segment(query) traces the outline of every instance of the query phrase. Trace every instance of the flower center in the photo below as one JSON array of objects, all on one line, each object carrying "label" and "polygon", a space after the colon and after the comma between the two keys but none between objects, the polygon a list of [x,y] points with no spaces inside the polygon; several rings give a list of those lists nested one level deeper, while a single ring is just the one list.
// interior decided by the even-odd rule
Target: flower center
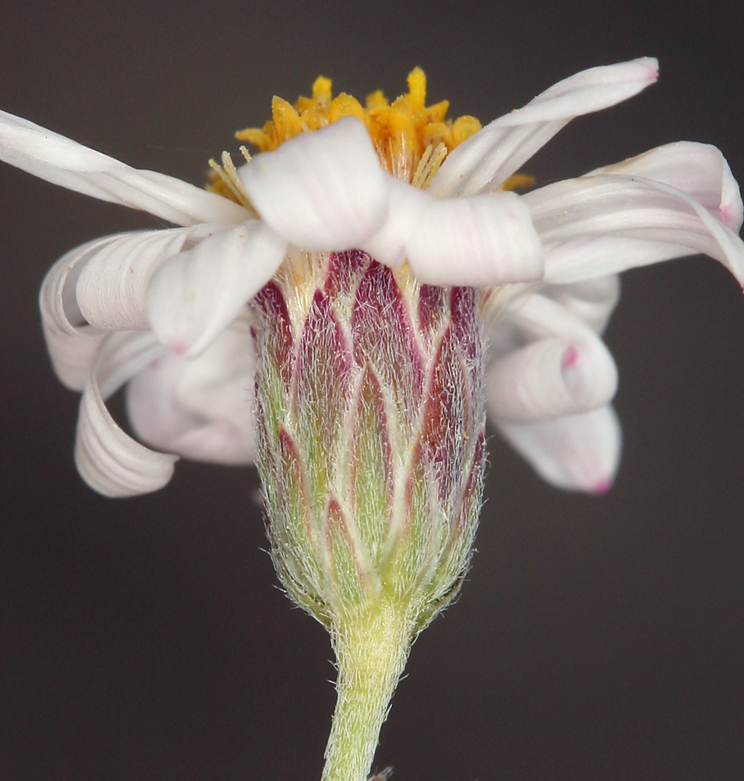
[{"label": "flower center", "polygon": [[[235,133],[236,139],[252,144],[262,152],[273,151],[283,143],[304,132],[313,132],[346,117],[355,117],[365,124],[382,167],[395,177],[421,189],[426,189],[447,156],[453,149],[480,130],[483,126],[476,117],[464,115],[454,120],[446,117],[450,102],[446,100],[426,106],[427,79],[424,71],[417,67],[408,74],[408,92],[391,103],[381,90],[368,94],[364,108],[356,98],[344,92],[333,98],[331,80],[320,75],[312,85],[312,97],[300,96],[294,105],[276,95],[272,101],[272,119],[267,121],[262,128],[246,128]],[[208,161],[212,170],[207,189],[252,209],[250,201],[242,186],[229,152],[223,152],[221,165],[213,160]],[[534,183],[533,177],[516,173],[502,185],[502,189],[508,190]],[[240,150],[246,161],[251,162],[251,154],[241,145]]]},{"label": "flower center", "polygon": [[[415,68],[408,76],[408,92],[391,103],[380,89],[367,96],[365,107],[354,97],[344,92],[333,98],[331,80],[321,76],[316,79],[312,88],[312,97],[299,97],[294,106],[280,97],[274,97],[272,103],[272,118],[261,128],[247,128],[236,133],[236,139],[252,144],[262,152],[275,150],[278,146],[304,132],[313,132],[345,117],[354,116],[365,123],[383,168],[396,177],[424,190],[449,152],[481,129],[481,122],[473,116],[462,116],[454,120],[445,117],[450,103],[446,100],[426,106],[426,76],[421,68]],[[236,174],[230,155],[223,152],[221,166],[212,160],[209,164],[213,171],[208,189],[243,205],[251,206]],[[242,153],[249,162],[250,154],[241,146]]]},{"label": "flower center", "polygon": [[416,68],[408,75],[408,93],[399,97],[391,103],[380,89],[367,96],[365,108],[354,96],[343,93],[333,98],[331,80],[321,76],[313,84],[311,97],[300,97],[294,105],[276,96],[272,102],[272,117],[262,129],[250,128],[235,133],[238,139],[252,144],[262,151],[272,151],[282,143],[304,132],[312,132],[345,117],[353,116],[365,123],[383,167],[397,177],[411,184],[422,157],[428,148],[434,150],[441,145],[441,158],[467,138],[481,129],[481,124],[475,117],[463,116],[455,120],[445,118],[450,103],[446,100],[426,106],[426,77],[422,69]]}]

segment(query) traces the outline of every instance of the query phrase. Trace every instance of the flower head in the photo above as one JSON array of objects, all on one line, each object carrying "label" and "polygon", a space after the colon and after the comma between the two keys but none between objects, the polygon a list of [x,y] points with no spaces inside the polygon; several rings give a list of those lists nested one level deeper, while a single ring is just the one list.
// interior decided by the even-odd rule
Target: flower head
[{"label": "flower head", "polygon": [[[113,496],[155,491],[169,480],[177,456],[228,463],[251,463],[255,456],[254,428],[247,397],[255,362],[245,307],[295,249],[314,252],[362,250],[394,270],[406,262],[420,284],[480,286],[491,351],[487,377],[488,411],[506,438],[551,482],[566,488],[601,491],[611,483],[620,455],[620,430],[609,404],[616,386],[616,370],[600,336],[619,294],[616,274],[629,268],[703,251],[722,262],[743,283],[744,255],[738,234],[743,214],[738,188],[722,155],[712,146],[682,142],[661,147],[624,162],[520,195],[504,190],[520,167],[572,118],[624,101],[656,81],[656,62],[646,58],[585,71],[554,85],[524,107],[481,127],[473,117],[446,121],[446,101],[426,107],[423,72],[411,73],[408,94],[389,104],[380,92],[371,94],[365,107],[347,94],[332,98],[328,79],[316,80],[312,95],[293,106],[277,98],[268,125],[238,135],[266,151],[231,175],[232,189],[218,182],[210,193],[162,174],[134,169],[22,119],[0,113],[0,158],[50,181],[92,196],[149,212],[181,227],[111,236],[72,250],[50,270],[41,292],[42,321],[53,363],[62,382],[83,393],[75,459],[82,475],[94,489]],[[136,433],[163,452],[149,451],[120,430],[106,410],[103,399],[128,382],[128,410]]]},{"label": "flower head", "polygon": [[478,312],[480,297],[477,289],[422,286],[404,270],[394,272],[357,250],[299,257],[284,267],[256,298],[259,358],[256,385],[259,466],[266,500],[267,522],[276,569],[293,599],[328,627],[354,613],[360,603],[391,600],[404,607],[413,631],[418,631],[455,596],[469,561],[481,503],[485,454],[483,394],[483,331]]}]

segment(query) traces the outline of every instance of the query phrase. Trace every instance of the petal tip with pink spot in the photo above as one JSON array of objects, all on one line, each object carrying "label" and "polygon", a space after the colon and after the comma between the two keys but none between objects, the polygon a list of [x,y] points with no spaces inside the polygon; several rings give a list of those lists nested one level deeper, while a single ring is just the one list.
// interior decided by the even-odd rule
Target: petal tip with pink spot
[{"label": "petal tip with pink spot", "polygon": [[565,351],[562,357],[561,364],[563,368],[569,368],[574,366],[577,364],[579,357],[579,353],[576,347],[571,344]]},{"label": "petal tip with pink spot", "polygon": [[592,493],[596,496],[602,496],[607,494],[611,489],[613,485],[613,482],[611,478],[604,478],[593,485],[592,489]]}]

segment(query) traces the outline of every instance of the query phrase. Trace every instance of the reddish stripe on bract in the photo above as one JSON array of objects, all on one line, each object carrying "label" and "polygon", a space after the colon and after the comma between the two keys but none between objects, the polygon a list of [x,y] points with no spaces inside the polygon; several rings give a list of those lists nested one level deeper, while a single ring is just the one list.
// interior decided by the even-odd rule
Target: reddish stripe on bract
[{"label": "reddish stripe on bract", "polygon": [[372,261],[368,254],[359,250],[351,250],[343,253],[331,253],[330,255],[324,288],[324,292],[331,298],[335,297],[346,298],[352,295],[361,276]]},{"label": "reddish stripe on bract", "polygon": [[428,285],[422,285],[420,289],[419,296],[418,310],[419,316],[419,325],[424,336],[429,337],[440,328],[443,323],[446,312],[445,297],[447,290],[444,288]]},{"label": "reddish stripe on bract", "polygon": [[264,321],[264,348],[267,355],[279,367],[285,386],[285,390],[289,390],[294,361],[292,329],[286,303],[279,287],[274,282],[270,282],[255,296],[254,301]]},{"label": "reddish stripe on bract", "polygon": [[409,421],[418,414],[423,386],[423,371],[421,358],[415,339],[411,317],[390,269],[374,261],[364,274],[357,289],[352,316],[352,326],[354,358],[359,367],[368,362],[380,379],[381,383],[392,391],[400,412]]},{"label": "reddish stripe on bract", "polygon": [[297,409],[304,422],[315,428],[320,442],[330,457],[336,433],[347,406],[350,395],[351,358],[342,329],[326,296],[320,291],[316,291],[303,331],[300,344],[297,367]]},{"label": "reddish stripe on bract", "polygon": [[456,287],[451,290],[450,300],[453,335],[468,362],[480,362],[482,358],[482,342],[477,311],[477,300],[478,292],[475,288],[461,287]]},{"label": "reddish stripe on bract", "polygon": [[458,347],[451,325],[444,333],[437,352],[427,394],[423,436],[424,453],[428,464],[433,467],[439,486],[440,500],[445,501],[451,493],[457,482],[457,476],[461,473],[468,429],[468,422],[466,414],[469,409],[468,390]]}]

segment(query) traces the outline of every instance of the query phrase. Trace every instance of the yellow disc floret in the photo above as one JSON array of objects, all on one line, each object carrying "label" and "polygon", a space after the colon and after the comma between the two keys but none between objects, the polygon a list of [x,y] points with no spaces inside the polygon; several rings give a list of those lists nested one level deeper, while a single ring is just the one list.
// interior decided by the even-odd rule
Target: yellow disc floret
[{"label": "yellow disc floret", "polygon": [[412,183],[425,153],[430,147],[429,157],[437,160],[437,169],[448,152],[481,128],[481,123],[474,117],[464,116],[455,120],[447,119],[448,101],[442,101],[430,106],[426,106],[426,77],[422,69],[416,68],[408,75],[408,93],[399,97],[391,103],[380,90],[367,96],[365,107],[353,96],[343,93],[333,98],[330,79],[319,77],[312,86],[312,97],[300,97],[293,106],[283,99],[275,97],[272,102],[272,118],[261,129],[250,128],[237,132],[236,137],[255,146],[261,151],[273,151],[282,143],[293,138],[302,132],[312,132],[344,117],[356,117],[365,123],[383,167],[398,178]]},{"label": "yellow disc floret", "polygon": [[[423,70],[417,67],[408,76],[408,92],[391,103],[380,89],[366,96],[365,107],[354,97],[344,92],[333,98],[331,80],[321,76],[312,84],[312,97],[299,97],[294,105],[279,97],[272,99],[272,118],[261,128],[247,128],[236,133],[236,138],[257,147],[261,152],[273,151],[284,142],[294,138],[301,133],[314,131],[346,117],[355,117],[365,124],[383,168],[398,178],[425,190],[450,151],[482,128],[478,118],[466,115],[453,120],[446,117],[449,105],[447,100],[426,106],[427,79]],[[224,152],[221,165],[212,160],[208,189],[251,209],[251,204],[243,189],[230,156]],[[532,184],[532,177],[516,173],[505,182],[500,189],[512,189]],[[240,150],[249,162],[250,156],[244,146]]]}]

